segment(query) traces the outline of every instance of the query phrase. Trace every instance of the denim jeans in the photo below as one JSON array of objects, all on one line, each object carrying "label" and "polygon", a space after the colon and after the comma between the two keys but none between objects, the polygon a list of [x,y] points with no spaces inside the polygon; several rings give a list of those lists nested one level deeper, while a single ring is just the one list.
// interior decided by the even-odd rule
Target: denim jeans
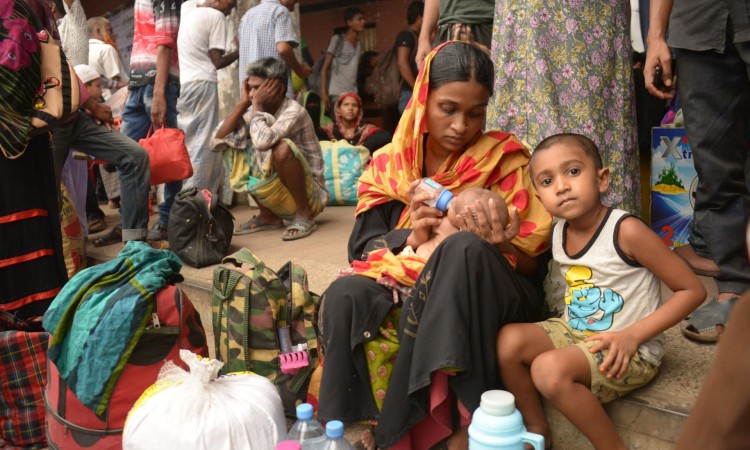
[{"label": "denim jeans", "polygon": [[398,109],[400,114],[404,114],[403,113],[412,95],[412,89],[407,87],[409,86],[404,82],[405,87],[401,90],[398,102]]},{"label": "denim jeans", "polygon": [[[136,141],[146,137],[151,126],[151,107],[153,99],[153,85],[149,84],[141,87],[131,88],[129,97],[123,112],[121,129],[122,133]],[[169,214],[176,195],[182,189],[182,180],[164,184],[164,202],[158,205],[159,214],[158,223],[167,226]],[[166,118],[166,128],[177,128],[177,111],[176,106],[179,95],[179,85],[168,81],[165,93],[167,107]]]},{"label": "denim jeans", "polygon": [[87,114],[80,112],[77,119],[53,130],[53,156],[55,172],[55,179],[59,185],[63,165],[71,147],[117,166],[122,191],[121,202],[122,226],[122,240],[146,239],[148,222],[148,204],[150,169],[148,155],[142,147],[122,133],[108,130],[105,126],[99,125]]},{"label": "denim jeans", "polygon": [[746,178],[750,112],[750,42],[732,43],[732,36],[728,36],[724,53],[675,49],[686,131],[690,141],[699,182],[696,193],[694,220],[690,241],[701,254],[701,236],[709,256],[721,269],[716,279],[719,291],[741,294],[750,287],[750,266],[745,240],[746,227],[750,216],[750,195]]}]

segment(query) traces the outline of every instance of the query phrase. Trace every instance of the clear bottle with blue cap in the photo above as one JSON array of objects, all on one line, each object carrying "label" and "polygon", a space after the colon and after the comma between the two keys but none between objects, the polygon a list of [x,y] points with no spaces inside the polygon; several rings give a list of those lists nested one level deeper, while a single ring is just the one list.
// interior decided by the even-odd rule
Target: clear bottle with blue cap
[{"label": "clear bottle with blue cap", "polygon": [[430,178],[423,178],[420,182],[415,191],[416,192],[428,192],[434,194],[433,198],[424,202],[428,206],[433,207],[441,211],[446,212],[452,204],[454,198],[454,194],[443,186]]},{"label": "clear bottle with blue cap", "polygon": [[311,404],[303,403],[296,407],[296,411],[298,419],[291,428],[287,436],[287,440],[298,441],[301,445],[302,450],[317,448],[316,445],[325,441],[325,430],[319,422],[313,419],[313,408]]},{"label": "clear bottle with blue cap", "polygon": [[314,447],[315,450],[354,450],[354,447],[344,437],[344,424],[338,420],[332,420],[326,424],[325,435],[326,433],[326,440]]}]

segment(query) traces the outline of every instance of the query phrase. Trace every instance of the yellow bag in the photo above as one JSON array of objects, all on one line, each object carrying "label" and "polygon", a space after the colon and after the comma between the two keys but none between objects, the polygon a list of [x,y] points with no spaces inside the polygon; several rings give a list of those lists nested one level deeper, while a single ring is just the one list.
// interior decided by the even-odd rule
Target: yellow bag
[{"label": "yellow bag", "polygon": [[86,267],[86,249],[81,227],[75,208],[65,187],[61,184],[62,203],[60,213],[60,220],[62,231],[63,253],[68,276],[69,279]]}]

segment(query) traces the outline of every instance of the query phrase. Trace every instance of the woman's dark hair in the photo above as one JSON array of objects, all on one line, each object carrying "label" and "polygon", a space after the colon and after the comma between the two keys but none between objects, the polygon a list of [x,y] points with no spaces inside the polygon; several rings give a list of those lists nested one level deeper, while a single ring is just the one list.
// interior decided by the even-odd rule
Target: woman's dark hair
[{"label": "woman's dark hair", "polygon": [[463,42],[452,42],[447,44],[437,52],[432,62],[429,77],[429,90],[436,89],[445,84],[458,81],[475,81],[486,88],[491,96],[493,92],[494,82],[494,67],[489,55],[475,45]]}]

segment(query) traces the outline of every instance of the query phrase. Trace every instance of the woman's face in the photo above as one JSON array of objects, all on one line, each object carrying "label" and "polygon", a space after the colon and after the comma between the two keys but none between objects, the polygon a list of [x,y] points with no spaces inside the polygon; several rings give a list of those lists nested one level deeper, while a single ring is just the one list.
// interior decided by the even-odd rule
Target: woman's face
[{"label": "woman's face", "polygon": [[355,122],[358,116],[360,111],[360,107],[358,102],[352,97],[346,97],[340,104],[339,108],[341,119],[346,122],[351,123]]},{"label": "woman's face", "polygon": [[450,82],[430,91],[427,99],[426,112],[427,128],[429,132],[429,140],[443,150],[450,152],[462,151],[471,140],[481,129],[485,123],[486,109],[490,96],[487,89],[474,80]]}]

